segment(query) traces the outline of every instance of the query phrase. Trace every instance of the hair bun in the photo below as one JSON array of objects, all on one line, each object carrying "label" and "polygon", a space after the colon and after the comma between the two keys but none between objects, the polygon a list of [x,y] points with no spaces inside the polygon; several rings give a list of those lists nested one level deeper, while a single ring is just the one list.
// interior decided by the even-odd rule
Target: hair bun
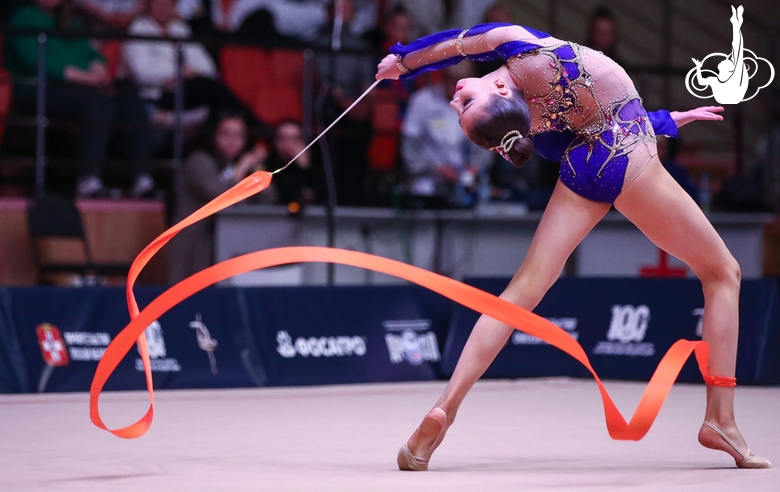
[{"label": "hair bun", "polygon": [[514,144],[508,155],[512,164],[520,169],[532,156],[534,149],[534,145],[531,139],[525,138],[520,138],[515,140]]}]

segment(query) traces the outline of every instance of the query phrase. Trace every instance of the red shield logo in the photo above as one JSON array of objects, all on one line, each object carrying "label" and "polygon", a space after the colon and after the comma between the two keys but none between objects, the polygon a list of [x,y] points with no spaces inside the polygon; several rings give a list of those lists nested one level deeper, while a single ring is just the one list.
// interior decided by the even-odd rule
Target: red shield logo
[{"label": "red shield logo", "polygon": [[44,361],[51,366],[64,366],[68,364],[69,359],[67,347],[58,328],[48,323],[45,323],[38,326],[36,329],[39,345],[41,349]]}]

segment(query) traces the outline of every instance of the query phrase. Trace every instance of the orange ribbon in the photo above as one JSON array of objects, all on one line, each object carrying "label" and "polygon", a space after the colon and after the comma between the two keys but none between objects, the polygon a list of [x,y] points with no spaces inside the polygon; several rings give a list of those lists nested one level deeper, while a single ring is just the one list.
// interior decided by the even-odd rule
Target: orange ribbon
[{"label": "orange ribbon", "polygon": [[[664,356],[648,384],[631,421],[627,423],[610,397],[580,344],[565,331],[541,317],[490,294],[452,279],[397,261],[358,252],[322,247],[286,247],[255,252],[222,262],[199,272],[169,288],[140,312],[132,289],[138,275],[154,254],[182,229],[225,208],[267,188],[273,179],[268,172],[256,172],[159,236],[138,255],[131,267],[127,281],[127,298],[131,321],[112,341],[99,362],[90,390],[90,417],[95,425],[121,438],[137,438],[146,433],[152,423],[154,411],[154,397],[151,367],[144,331],[153,322],[180,302],[209,286],[240,273],[279,265],[308,262],[325,262],[353,266],[391,275],[425,287],[463,305],[539,338],[571,355],[591,372],[601,393],[608,433],[615,440],[639,440],[648,432],[686,360],[694,351],[705,381],[714,381],[707,371],[709,348],[704,341],[678,340]],[[119,429],[108,429],[100,417],[98,402],[101,391],[109,377],[137,341],[142,359],[150,401],[149,410],[138,422]]]}]

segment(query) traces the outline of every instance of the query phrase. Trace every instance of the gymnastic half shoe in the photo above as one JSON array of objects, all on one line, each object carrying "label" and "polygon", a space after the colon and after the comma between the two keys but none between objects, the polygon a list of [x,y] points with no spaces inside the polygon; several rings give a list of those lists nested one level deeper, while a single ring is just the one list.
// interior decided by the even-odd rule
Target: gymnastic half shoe
[{"label": "gymnastic half shoe", "polygon": [[411,451],[407,441],[400,449],[397,456],[397,463],[400,470],[409,471],[427,471],[430,458],[432,454],[442,441],[451,422],[449,422],[446,413],[443,409],[436,407],[427,414],[414,434],[420,433],[427,435],[437,434],[437,436],[423,456],[415,456]]},{"label": "gymnastic half shoe", "polygon": [[[741,462],[735,458],[736,465],[740,468],[751,468],[755,469],[766,468],[771,468],[772,464],[769,460],[753,455],[749,449],[745,452],[740,449],[733,440],[730,439],[721,429],[707,421],[703,421],[704,426],[713,430],[730,446],[741,456]],[[720,448],[709,446],[703,443],[707,447],[720,450]]]},{"label": "gymnastic half shoe", "polygon": [[413,455],[410,450],[406,442],[399,450],[397,457],[397,462],[399,470],[408,471],[428,471],[428,466],[429,458],[418,458]]}]

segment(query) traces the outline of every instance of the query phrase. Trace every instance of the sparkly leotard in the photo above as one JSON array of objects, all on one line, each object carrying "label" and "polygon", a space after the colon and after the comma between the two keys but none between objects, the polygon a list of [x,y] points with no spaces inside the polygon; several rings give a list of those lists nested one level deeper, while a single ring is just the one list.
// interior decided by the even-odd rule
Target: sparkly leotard
[{"label": "sparkly leotard", "polygon": [[[528,28],[503,24],[482,24],[466,31],[447,31],[422,38],[408,45],[392,47],[391,53],[403,56],[403,62],[411,71],[403,77],[412,77],[426,70],[437,69],[457,63],[467,57],[474,60],[505,59],[510,71],[521,83],[531,114],[530,138],[534,141],[536,149],[543,157],[561,162],[560,178],[565,185],[580,195],[592,200],[612,203],[626,185],[636,178],[656,151],[655,133],[662,133],[676,137],[676,126],[666,110],[647,114],[629,77],[621,67],[602,54],[579,45],[558,40],[545,33]],[[459,51],[458,35],[462,40],[463,51]]]}]

